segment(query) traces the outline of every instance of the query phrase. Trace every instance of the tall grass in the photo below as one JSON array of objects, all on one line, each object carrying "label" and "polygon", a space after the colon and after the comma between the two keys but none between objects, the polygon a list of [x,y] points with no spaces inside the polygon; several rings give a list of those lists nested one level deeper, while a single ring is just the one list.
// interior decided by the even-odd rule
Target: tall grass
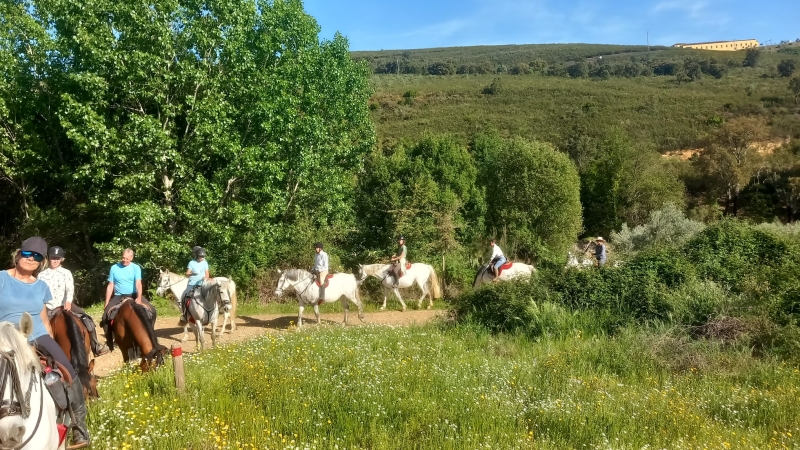
[{"label": "tall grass", "polygon": [[[799,369],[770,359],[753,359],[748,353],[722,349],[711,344],[678,345],[668,335],[627,329],[613,337],[585,337],[579,332],[536,343],[525,338],[506,335],[492,336],[468,325],[450,329],[431,326],[406,328],[367,326],[345,328],[325,327],[268,335],[246,343],[216,349],[202,355],[186,355],[187,391],[182,397],[175,394],[170,366],[147,376],[126,369],[100,382],[101,399],[90,406],[90,425],[96,448],[175,449],[321,448],[646,448],[791,448],[800,445]],[[704,362],[676,369],[668,362],[688,354]]]}]

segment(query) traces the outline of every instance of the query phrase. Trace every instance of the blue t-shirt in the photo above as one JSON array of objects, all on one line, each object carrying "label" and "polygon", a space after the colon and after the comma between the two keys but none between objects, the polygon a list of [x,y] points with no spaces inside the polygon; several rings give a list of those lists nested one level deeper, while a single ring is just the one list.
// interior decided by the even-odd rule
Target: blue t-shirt
[{"label": "blue t-shirt", "polygon": [[32,342],[37,338],[48,334],[41,318],[41,313],[45,304],[53,298],[48,285],[39,279],[32,283],[26,283],[14,278],[6,271],[0,271],[0,321],[8,321],[17,327],[24,312],[28,312],[33,318],[33,331],[28,340]]},{"label": "blue t-shirt", "polygon": [[189,278],[188,285],[192,286],[201,285],[203,282],[206,271],[210,269],[207,262],[205,259],[201,262],[193,260],[188,263],[187,269],[192,271],[196,275],[191,275]]},{"label": "blue t-shirt", "polygon": [[114,295],[128,295],[137,293],[135,281],[142,279],[140,266],[137,264],[132,262],[127,266],[123,266],[122,263],[118,263],[112,266],[109,274],[108,281],[114,283]]}]

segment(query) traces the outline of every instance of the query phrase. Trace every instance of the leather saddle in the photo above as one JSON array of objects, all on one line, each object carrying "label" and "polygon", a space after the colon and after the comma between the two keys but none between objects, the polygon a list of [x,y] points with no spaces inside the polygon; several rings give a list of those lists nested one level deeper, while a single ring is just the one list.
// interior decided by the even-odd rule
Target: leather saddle
[{"label": "leather saddle", "polygon": [[[333,278],[334,274],[328,274],[325,279],[324,287],[327,288],[329,284],[330,279]],[[317,286],[319,287],[323,287],[322,284],[321,286],[318,278],[315,281]]]},{"label": "leather saddle", "polygon": [[511,261],[509,261],[500,266],[497,272],[497,276],[500,276],[504,270],[506,270],[510,269],[513,265],[514,263]]}]

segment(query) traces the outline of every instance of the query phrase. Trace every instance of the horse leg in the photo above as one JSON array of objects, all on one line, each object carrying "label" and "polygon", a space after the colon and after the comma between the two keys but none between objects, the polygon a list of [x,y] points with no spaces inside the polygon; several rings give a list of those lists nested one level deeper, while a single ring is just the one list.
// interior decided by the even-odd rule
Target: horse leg
[{"label": "horse leg", "polygon": [[349,308],[349,302],[346,298],[342,299],[342,300],[344,312],[344,323],[345,327],[347,325]]},{"label": "horse leg", "polygon": [[187,341],[189,336],[188,333],[189,326],[190,324],[188,320],[187,321],[184,327],[184,334],[181,340],[182,343]]},{"label": "horse leg", "polygon": [[386,309],[387,300],[389,293],[387,289],[389,289],[381,283],[381,289],[383,296],[383,303],[380,309],[382,311]]},{"label": "horse leg", "polygon": [[302,322],[304,307],[305,307],[301,300],[299,304],[299,308],[298,319],[297,324],[298,328],[302,327]]},{"label": "horse leg", "polygon": [[204,334],[204,325],[196,320],[194,329],[195,329],[196,342],[200,352],[204,350],[205,337]]},{"label": "horse leg", "polygon": [[418,301],[417,309],[421,309],[421,306],[423,301],[425,297],[428,293],[428,288],[426,287],[426,283],[423,283],[418,280],[417,279],[417,284],[420,288],[422,292],[422,294]]},{"label": "horse leg", "polygon": [[402,306],[402,310],[404,313],[407,309],[407,307],[399,292],[399,288],[393,288],[392,290],[400,302]]},{"label": "horse leg", "polygon": [[[223,315],[224,319],[223,320],[222,326],[220,329],[219,335],[223,335],[230,316],[230,312],[225,312]],[[232,333],[232,328],[231,331]]]},{"label": "horse leg", "polygon": [[321,320],[320,319],[319,304],[318,300],[317,302],[314,302],[314,306],[313,306],[316,318],[317,324],[318,325],[320,325]]},{"label": "horse leg", "polygon": [[212,348],[217,346],[216,345],[217,335],[215,329],[216,331],[216,326],[217,318],[215,314],[214,317],[210,325],[211,325],[211,330]]}]

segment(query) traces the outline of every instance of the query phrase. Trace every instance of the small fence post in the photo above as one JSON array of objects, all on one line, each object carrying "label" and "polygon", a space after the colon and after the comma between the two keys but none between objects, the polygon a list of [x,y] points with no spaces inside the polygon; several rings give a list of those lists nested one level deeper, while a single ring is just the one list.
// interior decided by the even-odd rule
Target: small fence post
[{"label": "small fence post", "polygon": [[184,367],[182,357],[182,348],[179,346],[177,347],[173,345],[171,349],[172,354],[176,388],[179,393],[184,393],[185,389],[185,384]]},{"label": "small fence post", "polygon": [[446,291],[446,278],[445,273],[446,269],[445,260],[445,254],[443,254],[442,257],[442,292]]}]

